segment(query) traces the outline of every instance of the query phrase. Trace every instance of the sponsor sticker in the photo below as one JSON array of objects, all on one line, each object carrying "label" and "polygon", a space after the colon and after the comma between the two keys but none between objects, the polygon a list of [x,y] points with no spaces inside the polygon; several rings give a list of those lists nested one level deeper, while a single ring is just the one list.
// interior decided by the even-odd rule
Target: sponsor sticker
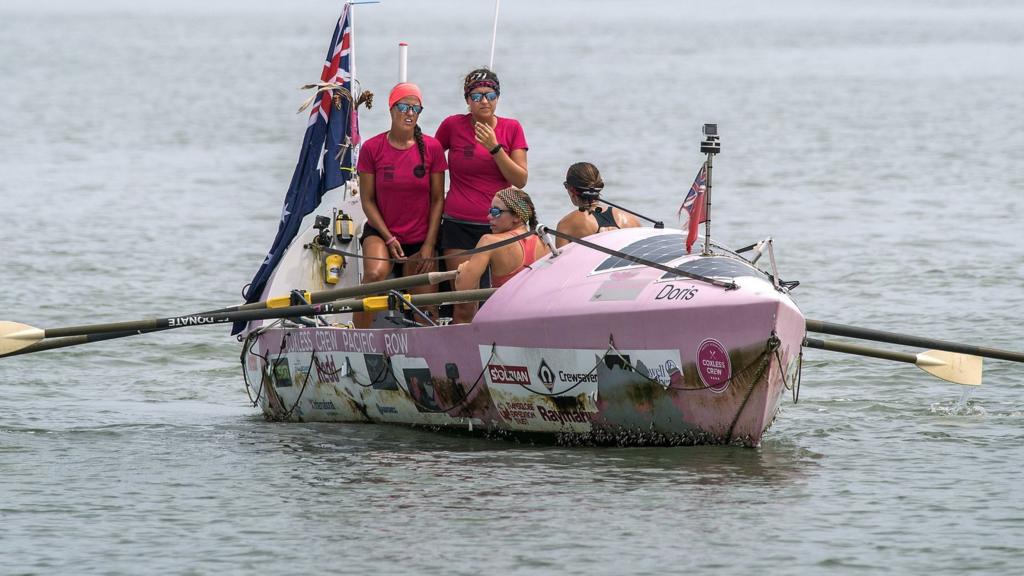
[{"label": "sponsor sticker", "polygon": [[527,425],[532,420],[536,419],[537,415],[534,404],[527,401],[508,401],[506,402],[497,402],[496,406],[500,415],[504,420],[515,422],[521,425]]},{"label": "sponsor sticker", "polygon": [[593,420],[594,413],[579,409],[557,410],[547,409],[542,406],[537,406],[537,410],[544,421],[561,424],[571,423],[588,424]]},{"label": "sponsor sticker", "polygon": [[641,362],[638,363],[638,369],[642,368],[642,370],[647,377],[658,382],[663,386],[668,387],[671,383],[673,378],[677,378],[681,377],[681,372],[676,362],[671,359],[662,361],[657,361],[649,365],[644,364]]},{"label": "sponsor sticker", "polygon": [[384,355],[378,354],[365,354],[363,355],[371,387],[376,390],[398,390],[399,386],[391,367]]},{"label": "sponsor sticker", "polygon": [[292,382],[289,363],[287,357],[283,357],[274,361],[273,366],[274,383],[279,388],[293,386]]},{"label": "sponsor sticker", "polygon": [[549,391],[553,391],[555,379],[554,373],[548,365],[545,359],[542,358],[538,369],[537,376]]},{"label": "sponsor sticker", "polygon": [[337,409],[335,405],[332,401],[328,400],[321,401],[319,400],[310,400],[310,404],[313,409],[325,411],[334,411]]},{"label": "sponsor sticker", "polygon": [[697,350],[697,366],[699,376],[704,385],[714,392],[719,393],[723,392],[728,388],[731,377],[731,363],[726,348],[718,341],[710,338],[701,342]]},{"label": "sponsor sticker", "polygon": [[317,358],[315,365],[318,381],[322,383],[340,383],[343,370],[346,368],[347,364],[342,364],[341,370],[337,366],[333,355],[328,354],[322,358]]},{"label": "sponsor sticker", "polygon": [[526,386],[531,385],[531,381],[528,368],[525,366],[503,365],[488,365],[488,374],[492,383],[501,384],[520,384]]},{"label": "sponsor sticker", "polygon": [[415,400],[418,411],[426,410],[435,411],[440,409],[437,396],[436,391],[433,385],[432,378],[429,368],[404,368],[403,374],[408,390]]}]

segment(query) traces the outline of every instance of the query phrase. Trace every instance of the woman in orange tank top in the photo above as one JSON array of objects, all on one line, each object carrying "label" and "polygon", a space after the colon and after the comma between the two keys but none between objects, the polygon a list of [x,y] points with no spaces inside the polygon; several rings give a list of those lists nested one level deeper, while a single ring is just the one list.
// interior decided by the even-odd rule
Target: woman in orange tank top
[{"label": "woman in orange tank top", "polygon": [[[474,254],[468,261],[459,266],[459,274],[455,282],[456,290],[478,289],[483,272],[490,267],[492,286],[499,287],[549,251],[535,234],[515,242],[496,249]],[[510,187],[497,192],[492,202],[488,216],[492,234],[484,235],[475,247],[480,248],[505,240],[535,229],[537,224],[536,212],[532,201],[526,192],[515,187]],[[453,322],[458,323],[470,322],[478,309],[475,303],[455,305]]]}]

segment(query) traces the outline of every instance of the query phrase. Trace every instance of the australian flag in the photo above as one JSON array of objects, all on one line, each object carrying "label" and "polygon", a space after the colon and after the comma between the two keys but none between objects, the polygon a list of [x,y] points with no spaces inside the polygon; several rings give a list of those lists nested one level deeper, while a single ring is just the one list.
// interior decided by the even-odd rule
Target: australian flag
[{"label": "australian flag", "polygon": [[[278,231],[271,248],[252,280],[243,291],[246,302],[260,301],[267,283],[286,249],[298,232],[303,219],[317,208],[326,192],[346,183],[353,174],[353,147],[359,143],[357,118],[352,94],[350,5],[346,4],[336,26],[322,71],[320,89],[316,95],[296,166],[283,205]],[[232,334],[236,334],[244,328],[244,323],[235,323]]]},{"label": "australian flag", "polygon": [[688,231],[686,241],[687,254],[691,253],[692,246],[696,239],[699,224],[707,220],[705,212],[705,200],[707,169],[707,164],[704,162],[677,213],[679,216],[684,210],[688,212]]}]

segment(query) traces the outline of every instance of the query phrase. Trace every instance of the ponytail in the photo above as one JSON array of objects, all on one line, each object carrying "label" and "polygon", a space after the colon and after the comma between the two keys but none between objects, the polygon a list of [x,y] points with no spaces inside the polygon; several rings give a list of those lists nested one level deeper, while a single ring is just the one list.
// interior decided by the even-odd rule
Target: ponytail
[{"label": "ponytail", "polygon": [[[592,164],[588,162],[579,162],[572,165],[567,171],[565,185],[573,190],[575,195],[588,204],[592,204],[598,201],[604,186],[603,181],[597,168]],[[585,210],[582,206],[580,210]]]},{"label": "ponytail", "polygon": [[421,128],[416,123],[413,133],[420,158],[420,164],[414,168],[413,173],[418,178],[422,178],[426,175],[425,160],[425,145]]}]

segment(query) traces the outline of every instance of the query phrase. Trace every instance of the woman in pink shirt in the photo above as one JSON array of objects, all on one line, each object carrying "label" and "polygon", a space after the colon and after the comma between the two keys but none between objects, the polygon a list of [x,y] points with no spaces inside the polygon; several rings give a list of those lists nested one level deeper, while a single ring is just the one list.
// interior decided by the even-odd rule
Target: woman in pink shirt
[{"label": "woman in pink shirt", "polygon": [[[395,270],[398,275],[426,273],[435,269],[435,249],[444,201],[444,175],[447,165],[442,148],[436,139],[423,135],[417,123],[422,108],[422,96],[418,87],[411,83],[400,83],[393,88],[389,96],[391,129],[362,143],[357,166],[359,176],[361,204],[367,219],[360,240],[364,255],[382,260],[364,259],[362,283],[386,279],[393,269],[391,259],[400,261]],[[372,313],[354,314],[354,322],[357,327],[368,328],[372,321]],[[425,286],[410,291],[416,293],[434,291],[437,287]]]},{"label": "woman in pink shirt", "polygon": [[488,69],[482,68],[469,72],[464,81],[464,95],[469,110],[467,114],[450,116],[443,121],[436,132],[436,137],[443,149],[447,151],[451,186],[446,196],[441,231],[441,249],[449,270],[454,270],[469,257],[458,256],[461,252],[475,247],[481,237],[490,232],[487,214],[496,192],[511,186],[523,188],[527,181],[527,153],[528,147],[522,127],[516,119],[497,117],[496,111],[500,95],[500,85],[497,75]]}]

